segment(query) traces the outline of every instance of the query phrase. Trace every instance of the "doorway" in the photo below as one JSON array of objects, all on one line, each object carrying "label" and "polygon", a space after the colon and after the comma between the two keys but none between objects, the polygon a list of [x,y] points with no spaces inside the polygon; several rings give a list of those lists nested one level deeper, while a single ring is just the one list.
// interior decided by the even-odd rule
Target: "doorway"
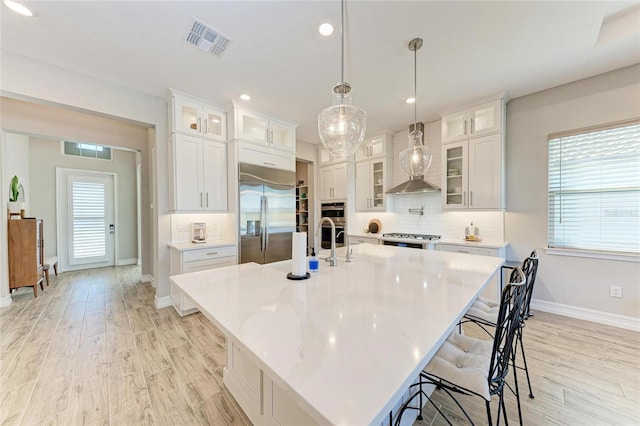
[{"label": "doorway", "polygon": [[115,265],[117,245],[117,239],[115,215],[117,199],[115,188],[117,177],[115,173],[56,168],[57,206],[58,251],[60,258],[60,266],[63,271],[85,269]]}]

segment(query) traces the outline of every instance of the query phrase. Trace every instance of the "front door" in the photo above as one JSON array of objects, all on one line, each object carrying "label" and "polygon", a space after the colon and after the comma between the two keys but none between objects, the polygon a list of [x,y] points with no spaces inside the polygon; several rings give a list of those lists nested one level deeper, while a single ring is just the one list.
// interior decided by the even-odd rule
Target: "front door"
[{"label": "front door", "polygon": [[58,170],[58,189],[60,197],[58,207],[59,250],[62,270],[69,270],[85,269],[98,267],[113,266],[115,262],[115,239],[116,233],[114,217],[115,196],[114,191],[115,174],[75,170]]}]

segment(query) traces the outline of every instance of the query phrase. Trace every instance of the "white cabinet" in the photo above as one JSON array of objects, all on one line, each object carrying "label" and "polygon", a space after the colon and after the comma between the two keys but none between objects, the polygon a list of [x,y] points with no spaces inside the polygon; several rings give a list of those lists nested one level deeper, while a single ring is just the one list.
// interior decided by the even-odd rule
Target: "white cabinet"
[{"label": "white cabinet", "polygon": [[355,236],[349,236],[349,244],[351,245],[366,244],[372,244],[376,245],[379,244],[378,239],[377,237]]},{"label": "white cabinet", "polygon": [[238,161],[244,163],[253,164],[265,167],[283,170],[295,171],[295,154],[273,150],[267,147],[240,141],[238,144]]},{"label": "white cabinet", "polygon": [[[177,275],[213,269],[237,264],[237,247],[234,245],[227,246],[207,247],[207,248],[188,250],[179,250],[172,247],[171,254],[171,275]],[[195,312],[198,310],[194,303],[188,296],[184,295],[180,289],[172,283],[170,291],[170,296],[173,304],[178,313],[182,316]]]},{"label": "white cabinet", "polygon": [[251,110],[239,104],[234,104],[233,113],[234,117],[233,130],[233,138],[293,153],[295,153],[296,147],[296,124],[279,119],[263,113]]},{"label": "white cabinet", "polygon": [[376,160],[362,161],[356,163],[356,211],[366,211],[385,210],[385,193],[388,177],[388,173],[386,169],[386,159],[378,159]]},{"label": "white cabinet", "polygon": [[385,132],[374,136],[365,138],[362,144],[355,153],[355,161],[360,161],[374,158],[385,157],[388,149],[392,149],[391,145],[393,140],[393,136],[387,132]]},{"label": "white cabinet", "polygon": [[341,163],[348,161],[348,157],[342,157],[331,154],[326,148],[320,147],[318,149],[318,162],[319,166],[323,166],[336,164]]},{"label": "white cabinet", "polygon": [[171,178],[170,199],[170,210],[175,211],[227,211],[227,165],[226,144],[197,137],[192,137],[176,133],[170,136],[169,145],[170,171]]},{"label": "white cabinet", "polygon": [[444,172],[442,185],[443,209],[504,209],[504,174],[502,134],[494,134],[488,136],[475,138],[460,142],[443,145],[442,168]]},{"label": "white cabinet", "polygon": [[169,106],[169,113],[170,133],[176,132],[194,136],[198,136],[213,140],[226,141],[227,135],[226,112],[199,99],[170,89],[168,102]]},{"label": "white cabinet", "polygon": [[326,200],[343,199],[347,198],[347,162],[330,166],[322,167],[318,169],[318,186],[319,200],[323,201]]},{"label": "white cabinet", "polygon": [[503,125],[503,99],[498,99],[448,114],[442,115],[442,143],[450,142],[502,131]]}]

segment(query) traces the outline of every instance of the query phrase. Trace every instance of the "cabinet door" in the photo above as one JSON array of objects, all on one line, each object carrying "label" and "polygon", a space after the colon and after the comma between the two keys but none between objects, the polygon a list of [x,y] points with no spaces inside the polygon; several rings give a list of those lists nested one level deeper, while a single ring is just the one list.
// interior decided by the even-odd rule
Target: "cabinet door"
[{"label": "cabinet door", "polygon": [[371,207],[374,210],[385,210],[384,198],[385,196],[384,192],[385,188],[384,186],[386,175],[385,160],[371,160],[370,164],[371,174],[371,192],[372,196]]},{"label": "cabinet door", "polygon": [[370,210],[372,202],[372,193],[370,181],[370,162],[360,162],[356,164],[356,171],[355,169],[356,179],[355,187],[356,193],[356,210],[361,211],[365,211]]},{"label": "cabinet door", "polygon": [[203,124],[202,135],[208,138],[221,141],[226,141],[226,113],[209,108],[203,107],[202,113],[203,117]]},{"label": "cabinet door", "polygon": [[468,133],[468,110],[462,110],[460,111],[442,116],[441,127],[442,139],[442,143],[463,139],[467,137]]},{"label": "cabinet door", "polygon": [[443,145],[442,165],[443,173],[442,191],[443,209],[454,209],[467,208],[468,162],[468,141],[459,142]]},{"label": "cabinet door", "polygon": [[237,137],[244,140],[268,144],[268,119],[262,116],[239,108],[237,111],[237,133],[238,133]]},{"label": "cabinet door", "polygon": [[209,141],[205,141],[203,145],[203,165],[204,209],[210,211],[227,211],[227,175],[226,144]]},{"label": "cabinet door", "polygon": [[175,131],[195,135],[201,135],[201,105],[189,101],[178,97],[174,97],[174,115],[173,120],[175,128]]},{"label": "cabinet door", "polygon": [[501,111],[502,100],[491,101],[474,107],[469,109],[470,125],[470,134],[475,135],[481,135],[500,131],[502,127],[502,109]]},{"label": "cabinet door", "polygon": [[175,172],[174,176],[175,184],[175,206],[176,210],[203,210],[203,197],[202,178],[203,174],[202,165],[202,143],[201,139],[191,137],[183,135],[176,135],[175,148]]},{"label": "cabinet door", "polygon": [[347,164],[343,163],[335,166],[333,166],[333,198],[347,198]]},{"label": "cabinet door", "polygon": [[469,161],[468,165],[469,175],[469,207],[481,209],[492,208],[502,208],[502,167],[501,134],[487,136],[478,138],[469,139]]},{"label": "cabinet door", "polygon": [[330,168],[318,168],[318,196],[320,200],[328,200],[332,198],[333,176],[333,170]]},{"label": "cabinet door", "polygon": [[295,128],[289,125],[277,121],[271,120],[270,123],[270,139],[273,146],[277,148],[284,149],[291,151],[295,151]]},{"label": "cabinet door", "polygon": [[367,158],[372,158],[384,156],[386,152],[386,133],[381,135],[365,139],[361,146],[358,149],[355,154],[355,161],[359,161],[369,159]]}]

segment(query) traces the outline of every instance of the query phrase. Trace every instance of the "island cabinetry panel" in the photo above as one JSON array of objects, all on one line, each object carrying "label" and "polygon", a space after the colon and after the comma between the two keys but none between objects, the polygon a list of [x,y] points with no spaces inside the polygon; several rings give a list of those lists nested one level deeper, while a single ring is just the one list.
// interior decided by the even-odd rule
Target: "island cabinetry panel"
[{"label": "island cabinetry panel", "polygon": [[[219,268],[237,264],[237,248],[234,244],[229,246],[210,247],[199,249],[185,250],[181,251],[174,248],[171,251],[171,275],[177,275]],[[178,313],[182,316],[190,314],[199,311],[191,299],[184,295],[172,282],[170,292],[170,296],[173,304]]]},{"label": "island cabinetry panel", "polygon": [[366,244],[375,244],[375,245],[379,244],[378,238],[376,237],[354,236],[349,235],[349,244],[351,245]]},{"label": "island cabinetry panel", "polygon": [[322,201],[328,200],[343,199],[347,199],[347,163],[334,164],[335,165],[318,168],[318,178],[319,182],[318,187],[319,199]]},{"label": "island cabinetry panel", "polygon": [[213,212],[226,211],[228,207],[227,196],[227,144],[179,134],[174,134],[170,136],[169,145],[170,171],[172,184],[170,202],[172,211],[183,211],[188,212],[209,211]]},{"label": "island cabinetry panel", "polygon": [[177,91],[173,89],[169,89],[169,99],[168,99],[169,111],[170,133],[176,132],[193,136],[197,136],[219,141],[226,141],[227,137],[227,133],[226,112],[222,109],[210,104],[206,101]]}]

